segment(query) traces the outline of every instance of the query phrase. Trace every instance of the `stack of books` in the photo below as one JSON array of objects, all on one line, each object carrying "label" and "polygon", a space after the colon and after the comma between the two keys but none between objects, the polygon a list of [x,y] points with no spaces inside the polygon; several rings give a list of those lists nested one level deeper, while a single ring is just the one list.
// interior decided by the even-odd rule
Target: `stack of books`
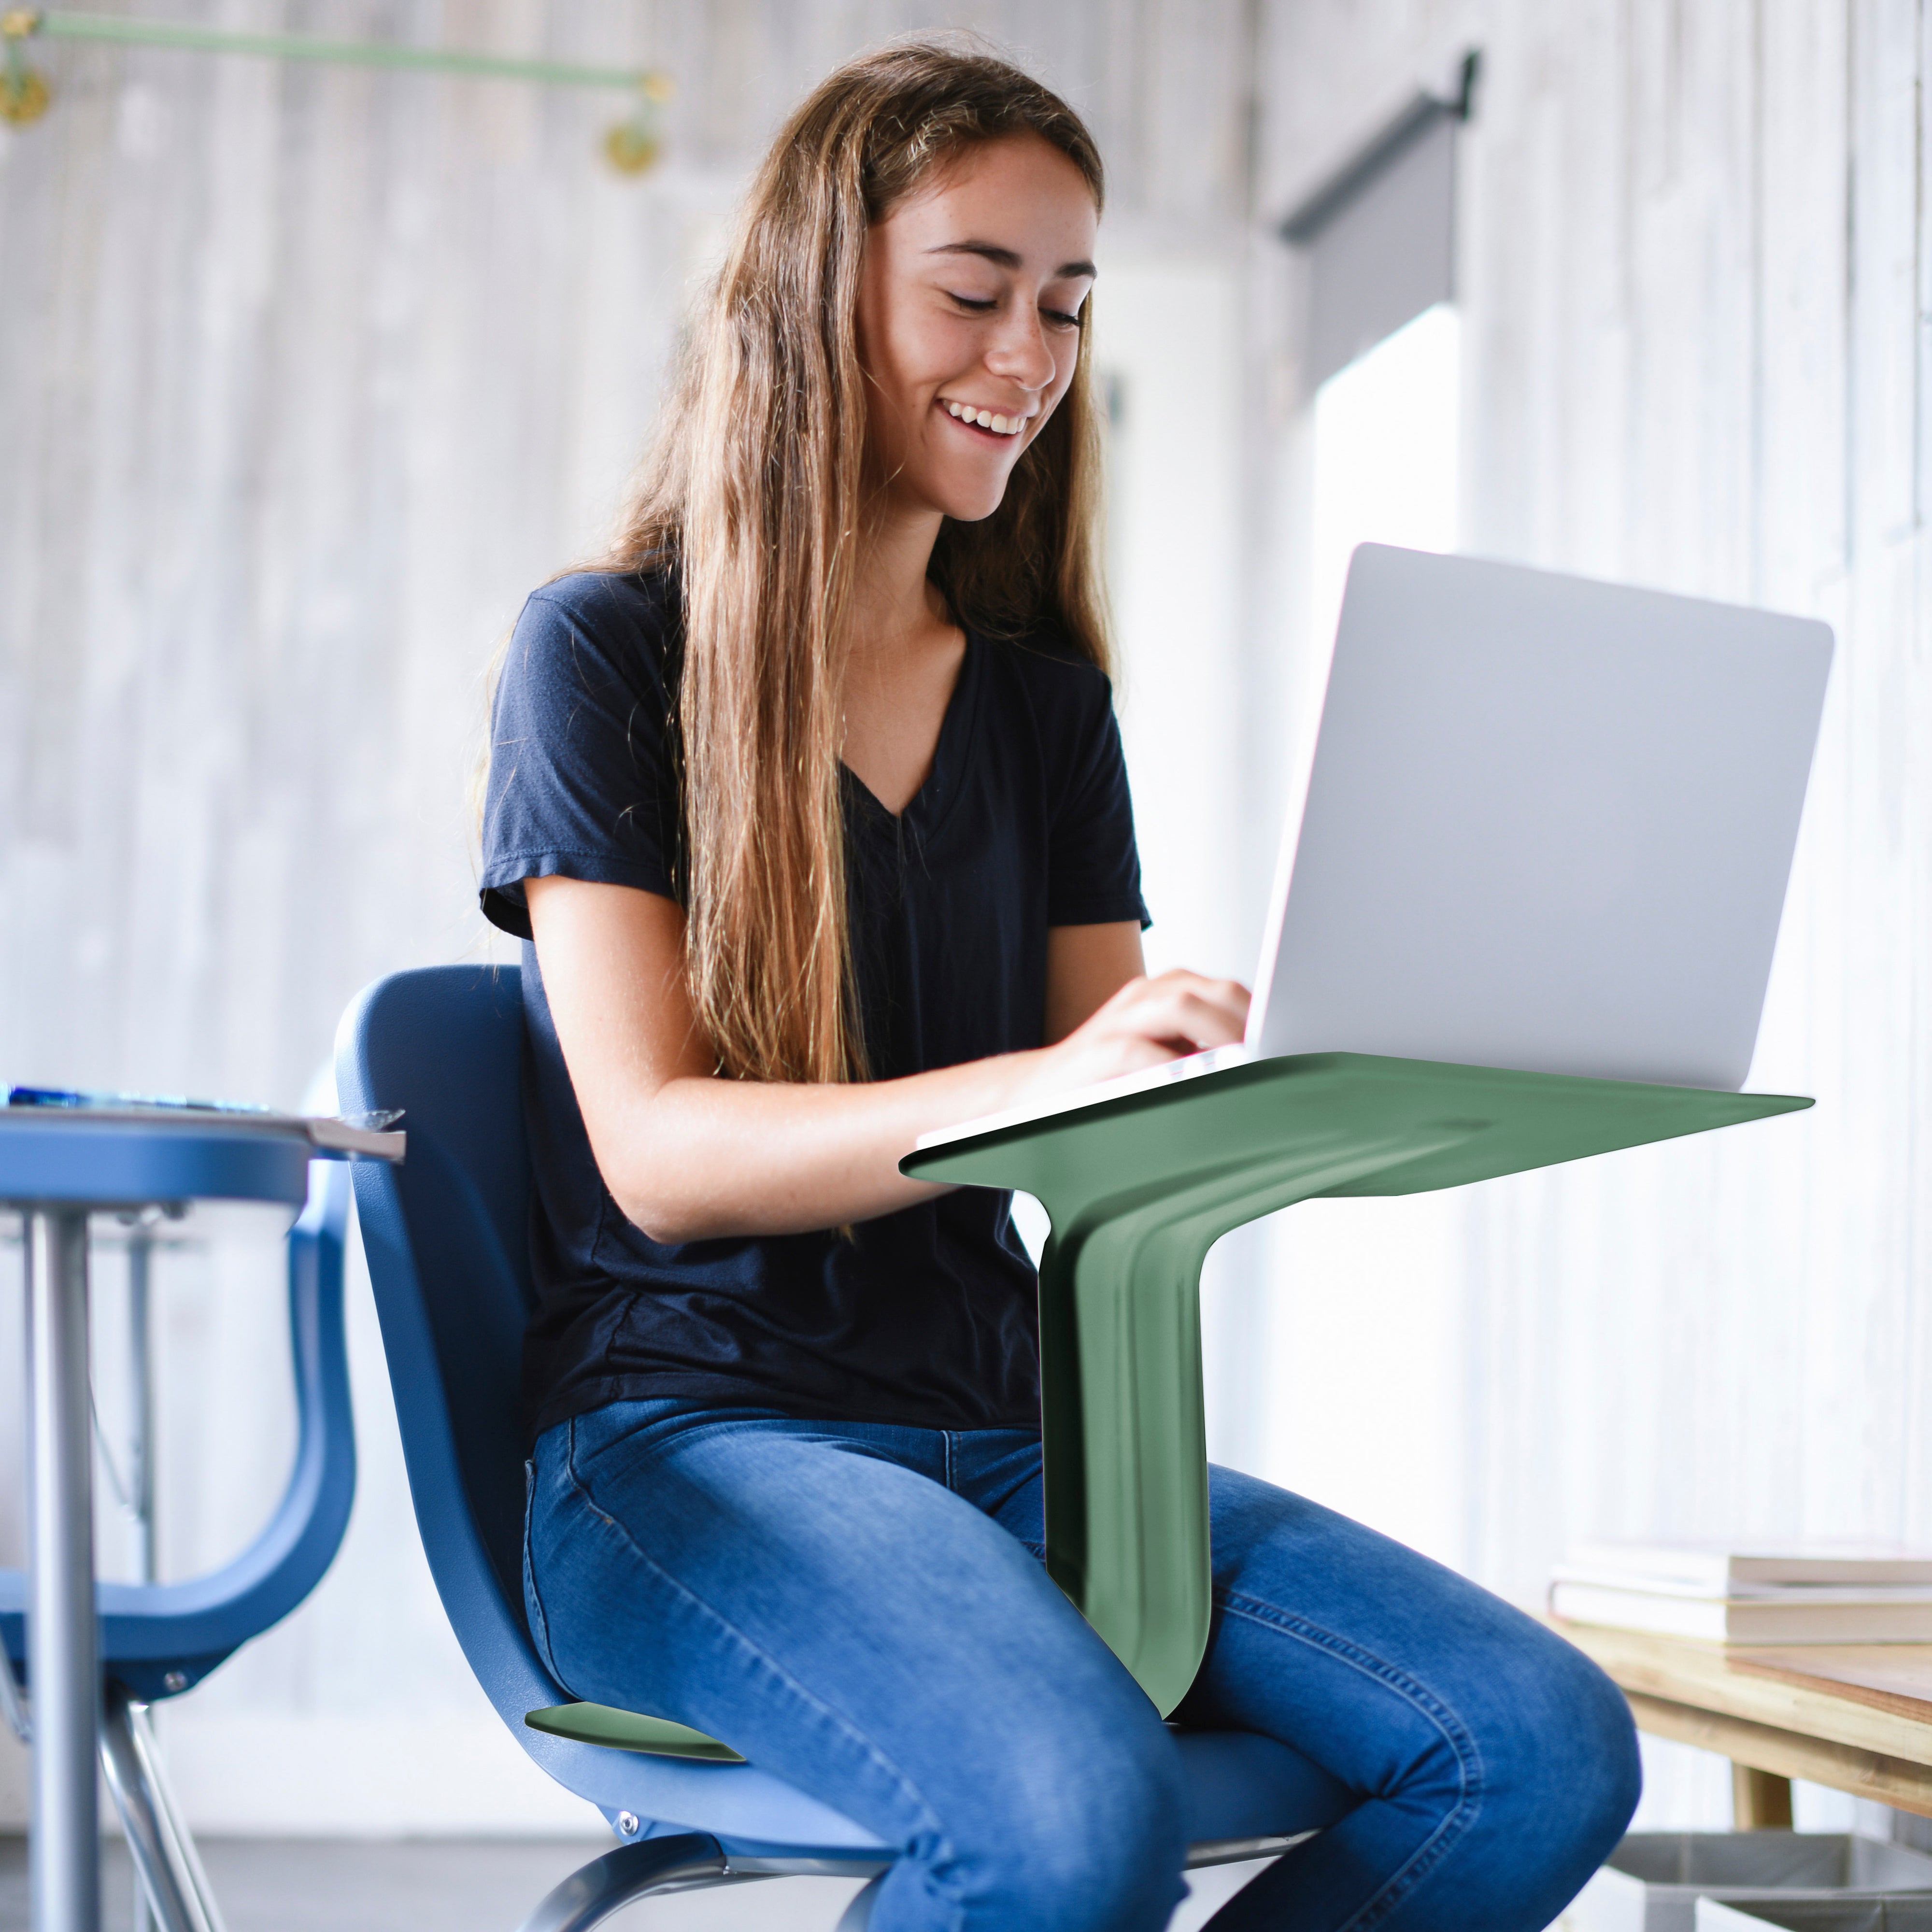
[{"label": "stack of books", "polygon": [[1888,1545],[1796,1543],[1766,1546],[1592,1543],[1578,1545],[1552,1574],[1548,1603],[1552,1615],[1560,1618],[1733,1645],[1779,1646],[1932,1642],[1932,1552]]}]

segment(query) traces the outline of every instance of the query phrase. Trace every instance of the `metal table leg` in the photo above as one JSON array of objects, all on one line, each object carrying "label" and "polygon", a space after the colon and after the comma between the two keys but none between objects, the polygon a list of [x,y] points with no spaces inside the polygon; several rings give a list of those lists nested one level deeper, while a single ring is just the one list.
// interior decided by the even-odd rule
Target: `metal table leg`
[{"label": "metal table leg", "polygon": [[136,1216],[128,1236],[128,1311],[131,1390],[130,1493],[127,1501],[135,1529],[134,1568],[136,1580],[146,1583],[157,1581],[154,1455],[155,1409],[150,1306],[150,1265],[155,1238],[146,1219]]},{"label": "metal table leg", "polygon": [[[134,1520],[136,1539],[135,1567],[136,1580],[146,1583],[157,1581],[154,1510],[154,1408],[149,1292],[153,1232],[145,1212],[134,1217],[128,1235],[128,1256],[132,1403],[129,1508]],[[152,1884],[137,1859],[130,1932],[151,1932],[156,1922],[148,1906]],[[125,1820],[127,1805],[113,1778],[110,1741],[115,1732],[114,1713],[110,1710],[102,1740],[103,1762]]]},{"label": "metal table leg", "polygon": [[33,1706],[29,1907],[33,1932],[100,1932],[99,1851],[95,1759],[99,1716],[99,1676],[94,1612],[88,1365],[88,1220],[84,1211],[32,1212],[28,1217],[28,1388],[29,1406],[28,1665]]}]

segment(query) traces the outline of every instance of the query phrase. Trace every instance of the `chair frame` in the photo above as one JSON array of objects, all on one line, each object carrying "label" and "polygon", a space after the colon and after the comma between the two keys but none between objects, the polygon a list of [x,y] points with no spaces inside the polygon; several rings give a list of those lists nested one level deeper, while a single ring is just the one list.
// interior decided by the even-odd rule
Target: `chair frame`
[{"label": "chair frame", "polygon": [[[892,1858],[734,1854],[707,1834],[682,1832],[626,1845],[589,1862],[552,1890],[519,1929],[519,1932],[585,1932],[616,1911],[647,1896],[791,1876],[863,1878],[874,1882],[855,1897],[834,1932],[860,1932],[868,1922],[875,1884],[892,1868]],[[1201,1842],[1190,1846],[1185,1862],[1187,1870],[1277,1856],[1314,1834],[1305,1833]]]}]

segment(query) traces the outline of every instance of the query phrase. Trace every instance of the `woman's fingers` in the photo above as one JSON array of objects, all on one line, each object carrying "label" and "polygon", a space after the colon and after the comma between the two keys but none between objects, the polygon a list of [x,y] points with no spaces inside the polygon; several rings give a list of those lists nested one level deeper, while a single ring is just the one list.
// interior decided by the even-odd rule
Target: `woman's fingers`
[{"label": "woman's fingers", "polygon": [[1076,1052],[1098,1048],[1120,1070],[1131,1070],[1193,1051],[1229,1044],[1243,1037],[1249,996],[1239,983],[1177,970],[1154,978],[1130,981],[1069,1040]]},{"label": "woman's fingers", "polygon": [[1154,977],[1129,980],[1074,1031],[1049,1050],[1039,1076],[1044,1090],[1058,1090],[1147,1070],[1194,1052],[1230,1044],[1243,1037],[1250,1001],[1248,991],[1238,982],[1176,969]]},{"label": "woman's fingers", "polygon": [[1246,989],[1232,980],[1213,980],[1178,969],[1152,979],[1131,982],[1094,1018],[1127,1028],[1144,1037],[1162,1041],[1183,1040],[1199,1048],[1228,1044],[1243,1036],[1250,999]]}]

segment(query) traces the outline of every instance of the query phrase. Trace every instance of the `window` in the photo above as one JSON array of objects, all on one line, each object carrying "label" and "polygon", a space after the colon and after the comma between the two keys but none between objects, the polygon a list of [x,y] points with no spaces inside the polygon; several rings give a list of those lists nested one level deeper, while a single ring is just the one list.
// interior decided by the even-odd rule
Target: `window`
[{"label": "window", "polygon": [[1443,301],[1416,316],[1322,384],[1313,404],[1313,506],[1310,550],[1311,637],[1319,650],[1333,638],[1350,556],[1358,543],[1375,542],[1428,550],[1453,550],[1457,538],[1460,326],[1455,306]]},{"label": "window", "polygon": [[[1308,629],[1292,682],[1293,737],[1299,749],[1292,796],[1304,790],[1350,556],[1364,541],[1442,551],[1455,547],[1459,526],[1460,326],[1453,290],[1454,134],[1474,70],[1468,62],[1460,106],[1425,98],[1284,228],[1309,254],[1310,297],[1300,362],[1311,382],[1312,512],[1306,534]],[[1269,1403],[1264,1474],[1454,1564],[1465,1552],[1462,1206],[1453,1194],[1305,1204],[1276,1220],[1269,1230]]]}]

